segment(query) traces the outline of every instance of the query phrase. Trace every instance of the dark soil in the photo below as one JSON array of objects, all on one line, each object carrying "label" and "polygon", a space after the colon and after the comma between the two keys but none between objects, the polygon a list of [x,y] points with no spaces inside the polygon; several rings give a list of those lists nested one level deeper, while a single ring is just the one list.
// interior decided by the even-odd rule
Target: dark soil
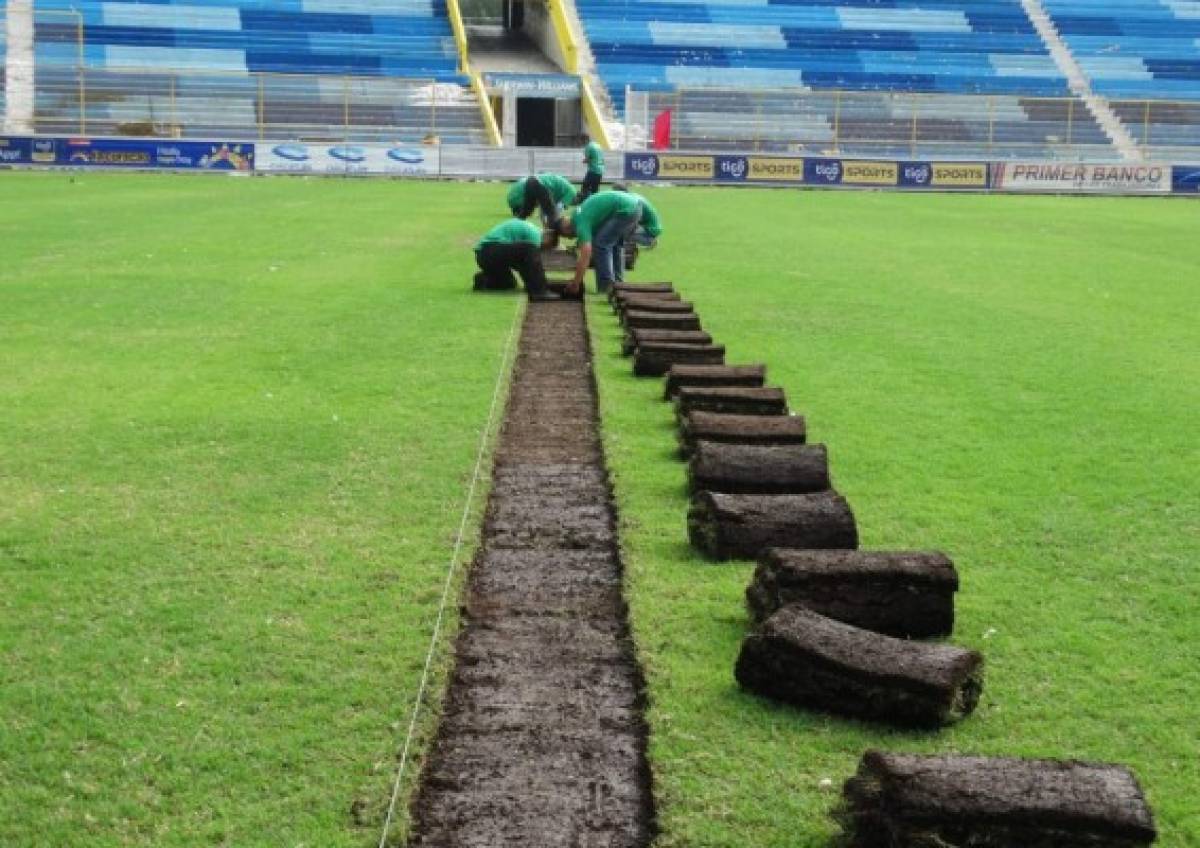
[{"label": "dark soil", "polygon": [[505,422],[498,448],[481,549],[471,570],[453,671],[442,720],[414,806],[413,848],[630,848],[649,844],[655,828],[646,753],[647,729],[642,716],[644,683],[629,638],[613,505],[598,438],[598,416],[583,309],[574,303],[533,303],[527,313]]}]

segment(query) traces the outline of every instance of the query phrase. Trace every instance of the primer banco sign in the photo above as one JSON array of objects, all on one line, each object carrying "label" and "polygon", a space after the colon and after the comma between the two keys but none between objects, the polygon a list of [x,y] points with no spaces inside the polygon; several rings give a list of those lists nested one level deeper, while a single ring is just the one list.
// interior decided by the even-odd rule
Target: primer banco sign
[{"label": "primer banco sign", "polygon": [[1066,193],[1151,194],[1170,193],[1172,186],[1172,168],[1168,165],[1149,163],[1109,163],[1097,164],[1042,162],[1004,162],[992,164],[992,182],[994,188],[1005,191]]}]

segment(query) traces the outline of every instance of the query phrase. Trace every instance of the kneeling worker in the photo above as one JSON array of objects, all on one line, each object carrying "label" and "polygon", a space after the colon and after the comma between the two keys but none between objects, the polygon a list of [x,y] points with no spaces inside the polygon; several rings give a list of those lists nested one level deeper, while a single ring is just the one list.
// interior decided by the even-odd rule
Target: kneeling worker
[{"label": "kneeling worker", "polygon": [[520,274],[530,301],[559,300],[559,296],[548,291],[541,256],[541,249],[554,243],[556,237],[553,230],[543,231],[531,223],[510,218],[489,230],[475,246],[476,262],[481,271],[474,276],[474,290],[479,291],[511,290],[516,288],[513,269]]},{"label": "kneeling worker", "polygon": [[507,196],[507,203],[514,216],[523,220],[528,218],[536,206],[540,208],[543,220],[550,225],[556,225],[560,215],[560,207],[564,209],[572,204],[576,196],[576,191],[573,185],[563,176],[551,173],[543,173],[516,181],[509,190]]},{"label": "kneeling worker", "polygon": [[589,197],[569,219],[563,219],[560,225],[561,234],[577,239],[577,260],[574,278],[568,292],[581,293],[586,269],[595,262],[597,292],[606,292],[613,282],[623,280],[624,258],[618,251],[624,240],[632,235],[641,218],[642,208],[640,200],[632,194],[618,191],[608,191]]}]

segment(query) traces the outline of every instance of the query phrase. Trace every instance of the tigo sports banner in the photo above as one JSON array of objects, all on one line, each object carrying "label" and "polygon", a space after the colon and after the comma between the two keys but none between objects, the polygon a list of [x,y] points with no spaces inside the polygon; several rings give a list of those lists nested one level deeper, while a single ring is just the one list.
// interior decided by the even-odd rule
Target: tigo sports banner
[{"label": "tigo sports banner", "polygon": [[926,189],[987,189],[989,185],[989,164],[981,162],[916,162],[728,154],[700,155],[673,155],[653,153],[626,153],[624,177],[629,180],[771,184]]},{"label": "tigo sports banner", "polygon": [[434,147],[389,145],[385,144],[311,144],[296,142],[260,143],[256,167],[258,171],[280,173],[345,174],[406,176],[437,176],[439,172],[439,149]]},{"label": "tigo sports banner", "polygon": [[32,140],[28,138],[8,137],[0,136],[0,165],[9,165],[32,164]]},{"label": "tigo sports banner", "polygon": [[1035,192],[1142,194],[1170,193],[1172,186],[1172,170],[1170,166],[1150,163],[1142,164],[1113,163],[1097,164],[1041,162],[993,163],[992,170],[992,183],[994,188],[1004,191]]},{"label": "tigo sports banner", "polygon": [[1172,168],[1172,189],[1175,193],[1192,194],[1200,193],[1200,165],[1177,165]]},{"label": "tigo sports banner", "polygon": [[900,162],[898,176],[900,186],[912,188],[949,189],[984,189],[989,187],[989,166],[985,163],[955,162],[940,163],[936,162]]}]

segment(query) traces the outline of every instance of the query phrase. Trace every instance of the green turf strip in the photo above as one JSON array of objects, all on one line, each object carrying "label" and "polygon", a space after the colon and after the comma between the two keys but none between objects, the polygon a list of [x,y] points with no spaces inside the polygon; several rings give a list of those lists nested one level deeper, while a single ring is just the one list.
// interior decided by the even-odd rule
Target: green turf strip
[{"label": "green turf strip", "polygon": [[472,237],[505,213],[503,202],[465,204],[462,191],[419,183],[0,174],[0,758],[0,846],[362,846],[376,843],[468,484],[517,300],[468,294]]},{"label": "green turf strip", "polygon": [[956,728],[934,734],[904,733],[774,705],[738,691],[731,670],[748,621],[741,596],[752,571],[750,564],[707,564],[689,552],[685,531],[684,466],[674,459],[673,419],[659,380],[638,380],[618,353],[620,332],[601,303],[591,309],[608,453],[622,511],[634,626],[651,688],[652,754],[664,846],[818,846],[834,832],[826,815],[864,748],[1088,758],[1126,762],[1138,772],[1156,812],[1164,846],[1200,845],[1200,649],[1199,528],[1200,290],[1194,250],[1200,205],[1176,201],[670,189],[650,192],[668,228],[658,253],[644,255],[637,279],[673,279],[734,363],[767,362],[769,382],[786,388],[794,408],[808,416],[810,439],[828,444],[834,481],[856,510],[864,548],[943,548],[963,575],[955,642],[983,650],[988,660],[987,688],[977,714]]}]

